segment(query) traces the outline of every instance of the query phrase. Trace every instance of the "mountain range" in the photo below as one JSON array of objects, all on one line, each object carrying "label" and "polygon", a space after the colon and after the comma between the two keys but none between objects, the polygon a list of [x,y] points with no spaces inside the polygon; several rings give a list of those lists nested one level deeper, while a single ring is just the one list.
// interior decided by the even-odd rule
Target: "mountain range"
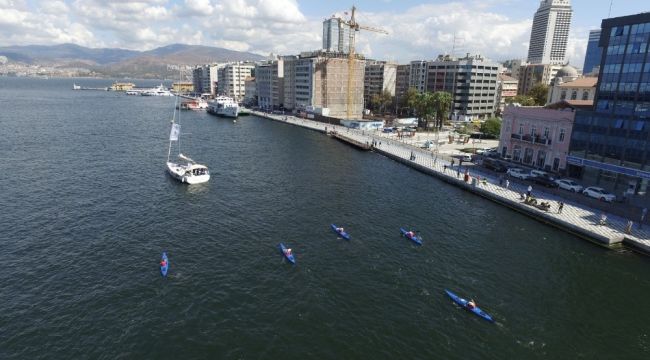
[{"label": "mountain range", "polygon": [[216,62],[239,61],[263,61],[265,57],[248,52],[241,52],[223,48],[195,45],[174,44],[146,51],[140,51],[111,48],[89,48],[73,44],[62,44],[49,46],[36,45],[0,47],[0,56],[4,56],[11,62],[33,65],[49,66],[60,68],[70,68],[87,69],[99,75],[111,77],[172,78],[178,75],[178,71],[168,65],[198,65]]}]

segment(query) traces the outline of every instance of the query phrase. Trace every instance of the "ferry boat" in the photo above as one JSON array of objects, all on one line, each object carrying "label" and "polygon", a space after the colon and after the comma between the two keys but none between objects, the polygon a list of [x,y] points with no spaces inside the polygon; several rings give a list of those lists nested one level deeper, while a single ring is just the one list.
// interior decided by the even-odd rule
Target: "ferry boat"
[{"label": "ferry boat", "polygon": [[210,101],[209,100],[207,109],[208,113],[220,116],[235,118],[237,118],[239,114],[239,106],[235,100],[231,98],[226,96],[221,95]]},{"label": "ferry boat", "polygon": [[194,111],[206,110],[208,107],[208,102],[203,99],[198,98],[194,100],[183,102],[179,105],[179,109],[184,110],[196,110]]}]

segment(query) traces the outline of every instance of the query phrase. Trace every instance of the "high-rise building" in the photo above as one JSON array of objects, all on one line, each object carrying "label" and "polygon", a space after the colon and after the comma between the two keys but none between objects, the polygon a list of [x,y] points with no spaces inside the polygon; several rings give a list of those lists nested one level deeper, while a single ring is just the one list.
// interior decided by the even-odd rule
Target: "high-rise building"
[{"label": "high-rise building", "polygon": [[472,56],[468,54],[462,58],[456,58],[448,56],[440,56],[434,61],[430,61],[426,63],[427,68],[425,90],[429,92],[445,91],[452,95],[453,104],[451,110],[452,119],[461,120],[482,118],[494,115],[496,110],[497,92],[497,77],[499,73],[500,65],[479,55]]},{"label": "high-rise building", "polygon": [[323,50],[336,52],[349,53],[349,46],[350,26],[342,22],[340,18],[333,17],[323,21]]},{"label": "high-rise building", "polygon": [[273,110],[279,110],[283,102],[284,86],[284,62],[281,58],[279,59],[256,65],[255,71],[256,91],[258,104],[262,109]]},{"label": "high-rise building", "polygon": [[600,186],[616,194],[619,199],[627,198],[627,201],[640,206],[650,206],[650,197],[648,193],[650,182],[650,56],[648,43],[650,39],[650,12],[633,15],[606,19],[601,22],[601,33],[599,45],[603,50],[594,107],[591,111],[581,111],[577,113],[571,139],[568,172],[572,177],[580,178],[585,185]]},{"label": "high-rise building", "polygon": [[[519,67],[518,73],[519,71],[518,82],[519,80],[518,89],[518,95],[527,95],[535,85],[541,84],[549,86],[560,70],[564,68],[562,65],[536,64],[530,64]],[[566,71],[574,71],[576,77],[578,76],[577,71],[572,66],[567,66]]]},{"label": "high-rise building", "polygon": [[398,65],[396,71],[395,97],[396,106],[397,106],[396,112],[398,115],[402,115],[402,110],[407,110],[406,108],[402,108],[403,104],[403,100],[409,88],[410,74],[410,64],[403,65]]},{"label": "high-rise building", "polygon": [[364,95],[365,107],[369,108],[373,96],[377,96],[386,91],[393,96],[395,95],[397,64],[387,63],[383,61],[366,61],[364,80]]},{"label": "high-rise building", "polygon": [[230,63],[218,70],[219,76],[218,92],[221,94],[226,95],[238,101],[242,101],[245,95],[245,82],[246,78],[250,77],[255,66],[250,63],[236,62],[238,63]]},{"label": "high-rise building", "polygon": [[538,9],[535,14],[532,27],[527,62],[534,64],[563,64],[565,61],[566,50],[572,15],[572,11],[570,0],[542,0]]},{"label": "high-rise building", "polygon": [[[364,74],[365,60],[359,58],[355,59],[352,68],[354,72],[351,80],[348,78],[349,68],[348,56],[339,52],[328,52],[319,51],[302,53],[296,58],[284,57],[285,63],[285,82],[284,105],[288,110],[310,111],[337,118],[347,118],[348,103],[351,104],[350,118],[357,119],[362,117],[363,104]],[[351,91],[347,92],[350,84]]]},{"label": "high-rise building", "polygon": [[588,46],[587,46],[583,68],[583,74],[588,74],[593,73],[600,63],[602,53],[602,49],[599,45],[599,41],[601,34],[601,30],[600,29],[596,30],[591,30],[589,34]]},{"label": "high-rise building", "polygon": [[427,75],[427,60],[417,60],[415,61],[411,61],[410,65],[409,82],[409,87],[415,88],[419,93],[423,93],[426,89]]}]

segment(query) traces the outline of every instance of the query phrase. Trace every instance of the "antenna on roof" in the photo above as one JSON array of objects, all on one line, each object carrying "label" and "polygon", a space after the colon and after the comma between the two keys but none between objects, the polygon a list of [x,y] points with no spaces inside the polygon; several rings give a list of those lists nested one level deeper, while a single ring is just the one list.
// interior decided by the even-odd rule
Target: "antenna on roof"
[{"label": "antenna on roof", "polygon": [[608,16],[609,19],[611,16],[611,12],[613,4],[613,0],[611,0],[610,3],[609,11]]}]

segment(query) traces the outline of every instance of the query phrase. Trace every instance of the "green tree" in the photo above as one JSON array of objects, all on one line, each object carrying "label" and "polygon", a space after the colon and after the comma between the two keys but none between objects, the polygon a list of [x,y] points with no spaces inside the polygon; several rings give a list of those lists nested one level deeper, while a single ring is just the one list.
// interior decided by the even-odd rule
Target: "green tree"
[{"label": "green tree", "polygon": [[543,106],[546,104],[548,95],[549,87],[541,83],[538,83],[530,89],[527,95],[534,99],[535,105],[539,106]]},{"label": "green tree", "polygon": [[511,103],[516,103],[521,105],[522,106],[533,106],[535,105],[535,101],[532,97],[524,95],[518,95],[514,97],[507,100],[506,102],[510,104]]},{"label": "green tree", "polygon": [[427,130],[429,129],[429,122],[434,115],[436,110],[435,105],[435,99],[432,93],[428,92],[417,95],[415,102],[415,109],[421,125]]},{"label": "green tree", "polygon": [[432,98],[434,110],[436,121],[435,125],[438,130],[442,129],[443,123],[447,118],[453,101],[450,93],[442,91],[438,91],[432,94]]},{"label": "green tree", "polygon": [[500,134],[501,124],[501,119],[497,118],[489,118],[482,123],[480,127],[480,131],[487,136],[495,138],[498,138]]},{"label": "green tree", "polygon": [[409,109],[409,114],[413,114],[416,108],[417,103],[419,94],[417,90],[414,88],[409,88],[404,96],[402,97],[400,107],[404,107]]}]

